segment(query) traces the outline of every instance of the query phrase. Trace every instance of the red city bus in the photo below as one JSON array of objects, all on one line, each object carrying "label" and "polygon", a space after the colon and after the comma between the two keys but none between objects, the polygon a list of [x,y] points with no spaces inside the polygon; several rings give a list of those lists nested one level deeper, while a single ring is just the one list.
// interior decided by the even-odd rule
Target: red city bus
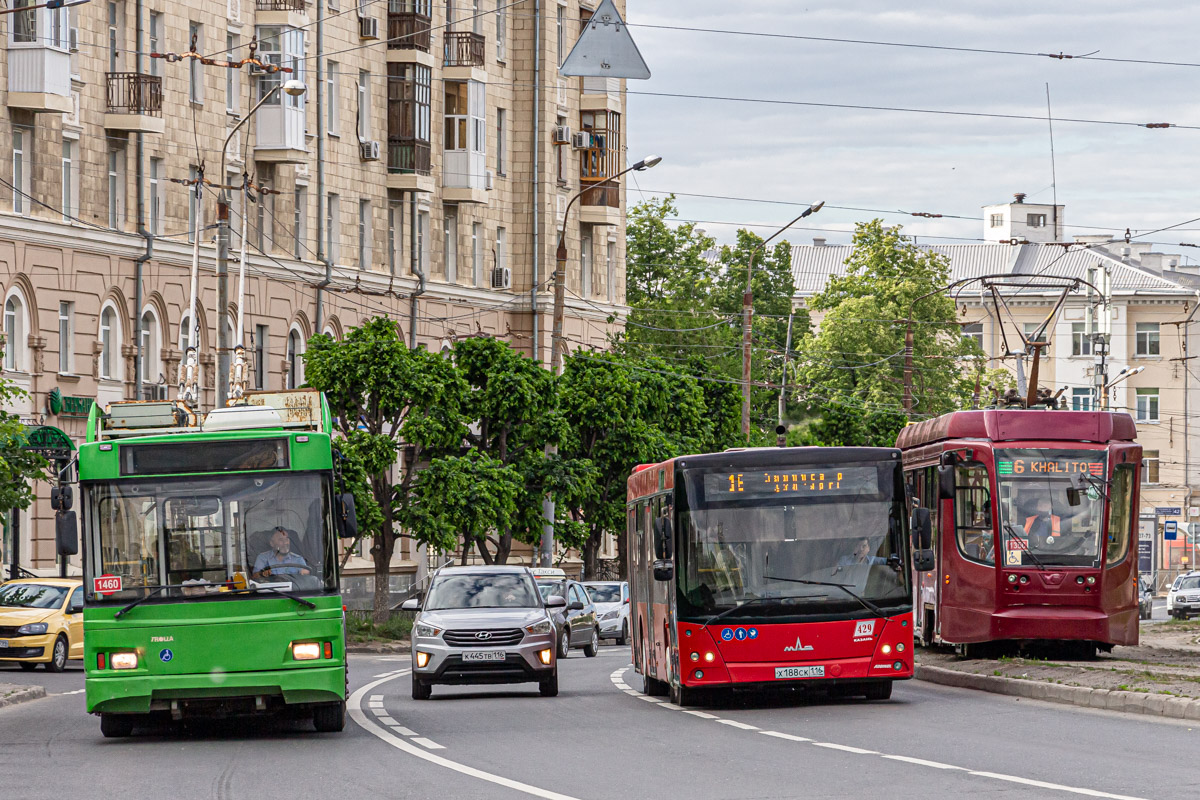
[{"label": "red city bus", "polygon": [[[905,496],[899,450],[888,448],[811,448],[762,448],[680,457],[657,464],[639,466],[628,481],[627,547],[632,604],[631,639],[635,669],[643,676],[643,692],[652,695],[670,694],[674,703],[689,704],[707,689],[831,685],[837,691],[881,700],[890,697],[893,681],[913,676],[912,594]],[[930,537],[926,515],[922,538]]]},{"label": "red city bus", "polygon": [[1130,545],[1138,500],[1141,452],[1133,420],[1125,413],[1017,409],[959,411],[908,426],[898,435],[909,492],[918,507],[928,509],[932,518],[935,567],[917,575],[916,623],[922,643],[954,644],[964,655],[981,655],[996,648],[991,643],[1070,642],[1068,649],[1086,657],[1113,645],[1138,643],[1137,562]]}]

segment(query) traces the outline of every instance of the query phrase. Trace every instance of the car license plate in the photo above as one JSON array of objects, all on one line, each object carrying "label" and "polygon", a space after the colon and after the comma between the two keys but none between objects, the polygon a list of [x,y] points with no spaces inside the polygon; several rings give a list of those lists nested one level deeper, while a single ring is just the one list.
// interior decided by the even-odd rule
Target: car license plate
[{"label": "car license plate", "polygon": [[808,678],[819,678],[825,676],[825,668],[822,664],[818,666],[782,667],[775,667],[775,679],[781,679]]},{"label": "car license plate", "polygon": [[6,640],[0,640],[0,649],[9,647],[9,642]]},{"label": "car license plate", "polygon": [[466,651],[462,653],[462,657],[463,661],[504,661],[506,657],[505,651],[502,650],[498,651]]}]

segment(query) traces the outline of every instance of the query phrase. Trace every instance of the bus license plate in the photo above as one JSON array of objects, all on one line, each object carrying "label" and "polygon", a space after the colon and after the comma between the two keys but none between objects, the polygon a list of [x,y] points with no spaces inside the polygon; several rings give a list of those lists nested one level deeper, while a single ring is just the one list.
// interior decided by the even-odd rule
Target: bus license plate
[{"label": "bus license plate", "polygon": [[466,651],[462,653],[462,661],[485,661],[489,662],[496,661],[504,661],[506,656],[505,651],[502,650],[498,651]]},{"label": "bus license plate", "polygon": [[819,666],[779,667],[775,667],[775,679],[781,679],[808,678],[820,678],[825,676],[825,667],[821,665]]}]

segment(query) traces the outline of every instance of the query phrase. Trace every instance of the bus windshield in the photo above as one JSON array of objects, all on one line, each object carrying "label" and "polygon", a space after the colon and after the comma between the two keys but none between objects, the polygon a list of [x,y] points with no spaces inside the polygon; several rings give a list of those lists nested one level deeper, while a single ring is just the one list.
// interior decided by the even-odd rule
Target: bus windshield
[{"label": "bus windshield", "polygon": [[226,582],[257,584],[288,591],[336,590],[328,482],[317,474],[275,473],[100,482],[90,485],[87,519],[90,550],[88,567],[92,577],[119,576],[120,590],[88,597],[93,601],[138,599],[153,591],[157,599],[215,595]]},{"label": "bus windshield", "polygon": [[755,600],[744,613],[765,616],[862,614],[866,607],[838,585],[878,606],[910,605],[909,570],[904,557],[904,495],[897,463],[856,463],[848,466],[810,465],[735,473],[684,469],[676,558],[681,616],[707,616]]},{"label": "bus windshield", "polygon": [[[1000,566],[1099,566],[1102,556],[1101,546],[1106,470],[1106,454],[1103,450],[1008,449],[995,452],[1002,548],[999,560]],[[1085,489],[1077,494],[1067,490],[1080,485]]]}]

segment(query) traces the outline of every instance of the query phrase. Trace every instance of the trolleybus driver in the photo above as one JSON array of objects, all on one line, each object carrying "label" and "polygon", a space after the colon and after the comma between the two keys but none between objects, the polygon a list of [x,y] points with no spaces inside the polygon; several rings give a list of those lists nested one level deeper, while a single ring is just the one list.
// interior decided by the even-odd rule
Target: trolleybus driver
[{"label": "trolleybus driver", "polygon": [[291,551],[291,539],[290,532],[282,526],[277,526],[270,539],[270,549],[259,554],[254,563],[253,579],[261,580],[274,574],[289,575],[309,575],[310,571],[304,557]]}]

